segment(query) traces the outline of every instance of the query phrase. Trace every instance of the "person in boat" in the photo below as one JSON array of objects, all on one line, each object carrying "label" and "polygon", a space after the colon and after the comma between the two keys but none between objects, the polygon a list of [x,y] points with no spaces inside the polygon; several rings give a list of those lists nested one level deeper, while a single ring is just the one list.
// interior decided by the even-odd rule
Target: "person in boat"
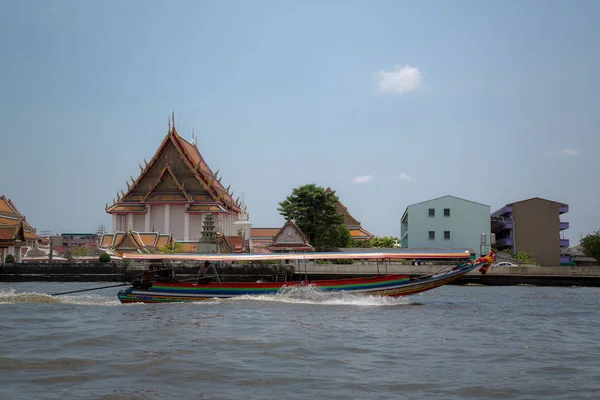
[{"label": "person in boat", "polygon": [[152,285],[151,276],[152,278],[152,273],[149,268],[148,270],[147,268],[144,273],[141,280],[141,287],[145,289],[147,289],[151,287]]},{"label": "person in boat", "polygon": [[200,268],[202,268],[201,273],[202,271],[202,275],[203,276],[199,277],[198,282],[200,284],[206,284],[210,283],[210,278],[208,277],[207,276],[208,269],[210,268],[210,261],[205,261],[204,265]]}]

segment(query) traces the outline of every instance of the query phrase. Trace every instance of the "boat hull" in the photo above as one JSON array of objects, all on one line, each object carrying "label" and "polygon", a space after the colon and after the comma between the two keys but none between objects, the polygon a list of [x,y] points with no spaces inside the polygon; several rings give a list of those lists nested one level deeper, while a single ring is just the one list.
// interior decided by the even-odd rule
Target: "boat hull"
[{"label": "boat hull", "polygon": [[393,297],[410,295],[434,289],[458,279],[479,266],[479,264],[469,264],[460,267],[456,267],[450,271],[416,279],[412,279],[405,275],[389,275],[359,278],[332,280],[319,280],[308,282],[279,282],[251,283],[229,282],[204,284],[184,283],[154,283],[151,289],[129,288],[118,293],[119,300],[123,303],[157,303],[180,302],[195,302],[215,299],[232,298],[242,296],[249,296],[272,295],[299,288],[310,287],[322,292],[341,292],[373,296],[388,296]]}]

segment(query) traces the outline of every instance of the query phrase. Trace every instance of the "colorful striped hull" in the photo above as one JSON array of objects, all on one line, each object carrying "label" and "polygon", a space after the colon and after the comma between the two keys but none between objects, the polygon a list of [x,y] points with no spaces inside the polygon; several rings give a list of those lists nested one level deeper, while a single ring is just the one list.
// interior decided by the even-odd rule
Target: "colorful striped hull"
[{"label": "colorful striped hull", "polygon": [[330,280],[319,280],[308,282],[282,282],[250,283],[231,282],[203,284],[185,283],[154,283],[151,289],[129,288],[118,293],[119,300],[123,303],[133,303],[194,302],[219,298],[231,298],[241,296],[273,295],[287,290],[309,286],[323,292],[342,292],[375,296],[405,296],[433,289],[449,283],[461,277],[482,264],[475,263],[463,266],[444,273],[441,273],[424,278],[412,279],[404,275],[390,275],[361,278]]}]

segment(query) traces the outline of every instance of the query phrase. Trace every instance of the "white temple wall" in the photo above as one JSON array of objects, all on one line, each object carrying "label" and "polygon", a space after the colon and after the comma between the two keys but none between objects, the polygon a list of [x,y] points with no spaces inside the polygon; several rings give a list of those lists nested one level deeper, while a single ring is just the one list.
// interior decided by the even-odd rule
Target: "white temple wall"
[{"label": "white temple wall", "polygon": [[203,214],[190,214],[189,216],[190,220],[189,225],[189,239],[192,241],[198,241],[201,237],[202,228],[203,224]]},{"label": "white temple wall", "polygon": [[223,234],[226,236],[236,236],[237,234],[236,229],[234,223],[237,219],[237,215],[233,214],[220,214],[219,222],[217,225],[217,229],[218,231],[222,229]]},{"label": "white temple wall", "polygon": [[125,231],[127,226],[127,215],[116,215],[116,220],[115,218],[116,223],[116,227],[112,228],[115,232],[120,231]]},{"label": "white temple wall", "polygon": [[145,214],[133,214],[133,230],[139,232],[144,232],[145,230]]},{"label": "white temple wall", "polygon": [[152,206],[152,211],[150,219],[150,232],[170,233],[165,231],[165,206]]},{"label": "white temple wall", "polygon": [[[184,232],[185,214],[185,210],[183,205],[170,205],[170,219],[169,223],[170,231],[174,234],[174,239],[180,241],[184,240]],[[169,233],[168,231],[164,233]]]}]

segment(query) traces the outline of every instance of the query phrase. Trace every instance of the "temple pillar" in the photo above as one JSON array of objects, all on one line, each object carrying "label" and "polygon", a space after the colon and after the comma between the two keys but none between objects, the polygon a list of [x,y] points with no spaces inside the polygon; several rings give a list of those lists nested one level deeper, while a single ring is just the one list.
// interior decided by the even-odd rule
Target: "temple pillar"
[{"label": "temple pillar", "polygon": [[22,261],[22,250],[20,246],[18,247],[16,247],[16,261],[17,263],[21,263]]},{"label": "temple pillar", "polygon": [[190,217],[189,213],[185,212],[184,215],[184,241],[189,241],[189,221]]},{"label": "temple pillar", "polygon": [[132,230],[133,228],[133,213],[128,213],[127,216],[127,228],[128,230]]},{"label": "temple pillar", "polygon": [[13,246],[9,246],[8,249],[8,253],[6,254],[13,254],[11,255],[16,256],[15,251],[15,247]]},{"label": "temple pillar", "polygon": [[167,204],[165,206],[165,213],[164,232],[168,234],[169,232],[170,234],[170,206],[171,205]]},{"label": "temple pillar", "polygon": [[147,210],[145,216],[145,232],[150,232],[150,228],[151,212],[151,207],[152,206],[148,205],[146,207]]},{"label": "temple pillar", "polygon": [[112,231],[113,233],[118,231],[117,222],[117,214],[112,214]]},{"label": "temple pillar", "polygon": [[0,261],[0,265],[4,265],[5,261],[5,256],[6,258],[5,252],[5,248],[0,248],[0,257],[1,257]]}]

